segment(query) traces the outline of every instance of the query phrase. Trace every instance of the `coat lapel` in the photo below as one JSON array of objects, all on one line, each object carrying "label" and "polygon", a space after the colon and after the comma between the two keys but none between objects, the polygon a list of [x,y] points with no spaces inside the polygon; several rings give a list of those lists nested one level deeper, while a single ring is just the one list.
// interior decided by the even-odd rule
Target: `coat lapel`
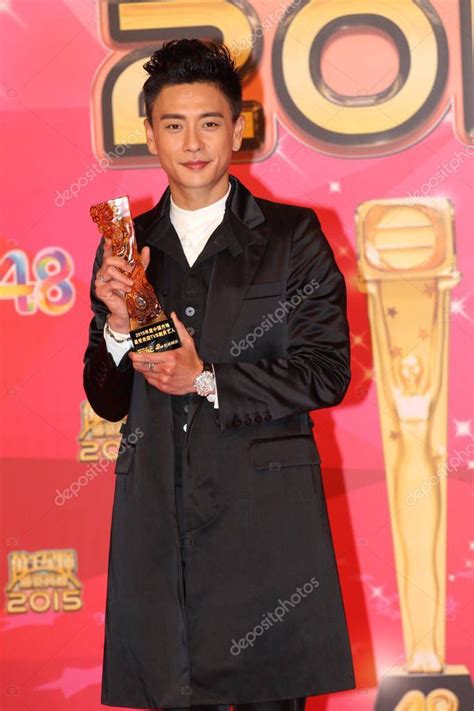
[{"label": "coat lapel", "polygon": [[267,240],[262,229],[252,235],[248,227],[239,222],[231,212],[227,219],[221,223],[222,229],[234,236],[242,246],[242,251],[238,254],[233,255],[230,251],[225,249],[218,252],[215,259],[214,267],[209,286],[199,345],[199,355],[206,361],[217,362],[221,360],[225,362],[229,355],[224,349],[233,326],[241,308],[243,298],[252,280],[265,249]]}]

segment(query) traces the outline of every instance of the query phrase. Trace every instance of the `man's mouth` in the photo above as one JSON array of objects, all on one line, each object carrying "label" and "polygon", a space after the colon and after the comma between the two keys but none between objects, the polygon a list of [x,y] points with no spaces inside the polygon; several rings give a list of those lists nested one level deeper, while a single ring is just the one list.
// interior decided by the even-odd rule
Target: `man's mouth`
[{"label": "man's mouth", "polygon": [[199,170],[205,167],[209,162],[210,161],[188,161],[190,162],[183,163],[184,166],[192,170]]}]

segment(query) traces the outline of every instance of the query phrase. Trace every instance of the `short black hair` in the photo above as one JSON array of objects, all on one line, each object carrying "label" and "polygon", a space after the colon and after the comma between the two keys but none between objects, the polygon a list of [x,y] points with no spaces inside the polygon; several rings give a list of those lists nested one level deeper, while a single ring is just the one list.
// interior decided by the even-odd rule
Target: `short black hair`
[{"label": "short black hair", "polygon": [[226,97],[230,105],[233,122],[237,120],[242,110],[242,89],[240,73],[226,45],[210,41],[195,39],[168,40],[157,50],[153,54],[143,67],[150,75],[143,85],[146,115],[151,125],[152,122],[152,112],[154,101],[164,86],[195,82],[210,83],[216,86]]}]

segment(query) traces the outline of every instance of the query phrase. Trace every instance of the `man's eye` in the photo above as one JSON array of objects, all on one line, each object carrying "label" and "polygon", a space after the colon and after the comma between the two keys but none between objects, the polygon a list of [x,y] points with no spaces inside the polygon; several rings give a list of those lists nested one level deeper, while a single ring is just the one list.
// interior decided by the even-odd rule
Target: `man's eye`
[{"label": "man's eye", "polygon": [[219,124],[213,121],[209,121],[204,125],[208,126],[209,125],[218,126]]},{"label": "man's eye", "polygon": [[177,124],[170,124],[165,127],[167,128],[175,128],[175,127],[179,128],[179,125]]}]

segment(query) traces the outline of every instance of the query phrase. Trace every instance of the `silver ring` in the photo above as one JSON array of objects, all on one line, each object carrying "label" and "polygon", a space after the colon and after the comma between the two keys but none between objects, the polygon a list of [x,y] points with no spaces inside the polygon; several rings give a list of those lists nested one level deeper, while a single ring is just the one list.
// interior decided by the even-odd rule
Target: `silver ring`
[{"label": "silver ring", "polygon": [[152,362],[148,362],[148,368],[149,370],[153,370],[154,366],[154,363]]},{"label": "silver ring", "polygon": [[105,278],[102,274],[99,273],[97,276],[98,280],[105,283],[109,281],[109,280]]}]

